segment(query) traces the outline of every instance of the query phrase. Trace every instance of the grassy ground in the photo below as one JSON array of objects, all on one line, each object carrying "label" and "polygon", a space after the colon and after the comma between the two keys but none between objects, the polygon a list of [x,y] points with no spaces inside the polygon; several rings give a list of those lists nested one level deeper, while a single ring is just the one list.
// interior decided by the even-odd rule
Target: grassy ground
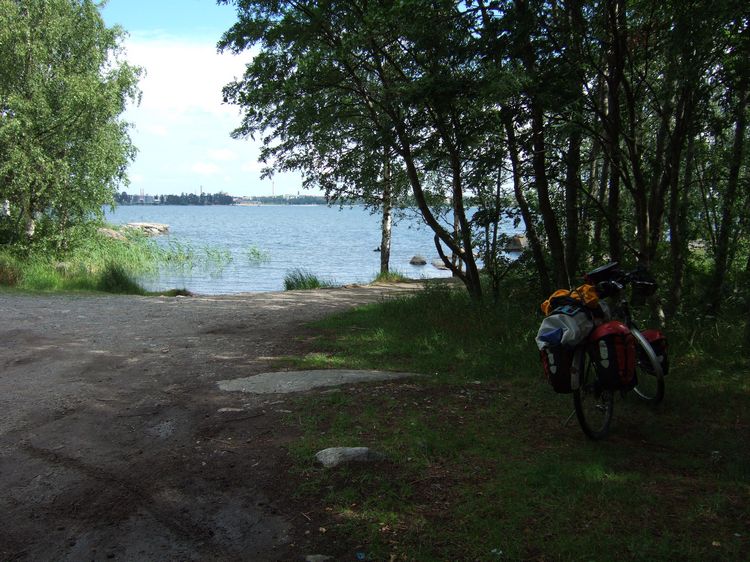
[{"label": "grassy ground", "polygon": [[[497,307],[473,307],[461,293],[433,289],[412,298],[365,307],[316,325],[319,335],[309,356],[288,360],[293,367],[347,367],[409,370],[426,375],[407,383],[381,384],[303,399],[289,421],[300,426],[305,437],[292,447],[299,498],[307,505],[323,505],[318,515],[327,521],[320,538],[322,548],[341,544],[340,559],[403,560],[743,560],[750,558],[750,425],[750,371],[746,357],[739,351],[736,323],[716,323],[702,330],[674,325],[668,332],[672,365],[667,381],[665,402],[655,410],[637,402],[633,394],[616,401],[612,435],[604,442],[587,441],[574,418],[564,424],[573,409],[571,395],[556,395],[543,379],[533,338],[540,319],[535,298],[518,287]],[[315,466],[311,459],[317,449],[338,446],[369,446],[388,454],[387,463],[327,470]]]}]

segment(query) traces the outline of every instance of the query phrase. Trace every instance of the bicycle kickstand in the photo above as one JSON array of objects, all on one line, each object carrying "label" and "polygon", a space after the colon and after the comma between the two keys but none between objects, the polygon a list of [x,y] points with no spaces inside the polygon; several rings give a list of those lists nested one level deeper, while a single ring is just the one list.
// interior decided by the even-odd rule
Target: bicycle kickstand
[{"label": "bicycle kickstand", "polygon": [[567,427],[570,421],[576,413],[575,408],[567,418],[563,424],[563,427]]}]

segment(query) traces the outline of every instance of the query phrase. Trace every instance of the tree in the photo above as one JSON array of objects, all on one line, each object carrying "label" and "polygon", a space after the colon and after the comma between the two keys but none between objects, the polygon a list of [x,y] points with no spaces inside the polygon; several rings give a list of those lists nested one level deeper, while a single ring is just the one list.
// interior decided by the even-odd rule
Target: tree
[{"label": "tree", "polygon": [[0,0],[0,199],[10,201],[10,226],[0,232],[1,241],[7,243],[45,241],[60,249],[66,246],[70,227],[102,214],[102,205],[112,204],[118,187],[126,181],[125,171],[135,152],[127,134],[127,125],[119,118],[128,102],[136,100],[139,70],[118,59],[123,32],[118,28],[107,29],[99,13],[99,7],[91,0]]},{"label": "tree", "polygon": [[[472,228],[466,213],[464,195],[472,187],[465,182],[472,157],[482,139],[474,135],[485,116],[482,91],[470,64],[477,54],[470,47],[469,20],[459,4],[447,0],[404,3],[326,0],[318,2],[237,1],[239,21],[226,33],[219,47],[239,52],[257,44],[260,48],[242,79],[225,88],[225,99],[241,106],[246,114],[236,135],[264,134],[264,158],[277,169],[302,169],[308,181],[340,195],[352,187],[371,186],[365,193],[377,193],[387,170],[402,169],[424,221],[434,230],[437,251],[453,273],[463,280],[473,298],[481,298],[479,272],[472,249]],[[430,198],[449,198],[458,226],[455,235],[430,207]],[[381,165],[386,149],[396,155],[390,166]],[[446,253],[458,255],[462,266],[453,265]]]},{"label": "tree", "polygon": [[[497,225],[505,210],[504,196],[511,193],[524,224],[542,292],[573,283],[580,269],[607,259],[657,269],[670,289],[667,313],[678,312],[686,285],[692,291],[698,276],[692,274],[690,240],[707,238],[708,257],[713,259],[711,298],[720,301],[729,280],[738,280],[743,265],[750,273],[750,197],[747,192],[748,33],[750,14],[739,0],[718,0],[708,10],[701,1],[652,3],[635,0],[510,0],[308,1],[236,0],[239,20],[225,35],[220,46],[240,52],[255,45],[259,50],[243,78],[225,89],[226,99],[243,107],[244,118],[237,135],[263,134],[265,159],[276,169],[302,169],[308,179],[336,195],[369,194],[379,201],[390,170],[403,170],[415,205],[435,233],[436,247],[447,266],[463,280],[472,296],[481,298],[477,253],[498,294]],[[450,205],[453,221],[440,215],[434,202]],[[479,206],[470,221],[467,216],[468,200]]]}]

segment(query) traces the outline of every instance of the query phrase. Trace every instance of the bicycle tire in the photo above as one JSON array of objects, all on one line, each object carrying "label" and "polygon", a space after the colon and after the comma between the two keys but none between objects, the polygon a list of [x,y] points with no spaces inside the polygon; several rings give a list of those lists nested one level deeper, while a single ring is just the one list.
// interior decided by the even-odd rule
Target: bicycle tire
[{"label": "bicycle tire", "polygon": [[580,355],[579,365],[579,384],[573,393],[573,397],[576,416],[583,431],[587,437],[593,440],[599,440],[608,436],[613,413],[614,391],[603,389],[599,383],[594,367],[587,352],[583,351]]},{"label": "bicycle tire", "polygon": [[665,392],[664,377],[662,367],[652,347],[648,341],[639,330],[631,327],[631,332],[635,338],[636,346],[636,373],[637,381],[636,385],[633,389],[638,397],[649,404],[656,405],[663,400]]}]

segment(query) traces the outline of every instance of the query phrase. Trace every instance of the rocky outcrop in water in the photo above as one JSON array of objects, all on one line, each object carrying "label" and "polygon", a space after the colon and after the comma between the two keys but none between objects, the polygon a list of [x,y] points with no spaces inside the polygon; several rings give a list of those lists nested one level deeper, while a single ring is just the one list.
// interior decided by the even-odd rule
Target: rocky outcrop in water
[{"label": "rocky outcrop in water", "polygon": [[166,234],[169,230],[169,226],[165,224],[159,223],[133,222],[124,226],[127,228],[138,229],[148,235],[155,235]]}]

